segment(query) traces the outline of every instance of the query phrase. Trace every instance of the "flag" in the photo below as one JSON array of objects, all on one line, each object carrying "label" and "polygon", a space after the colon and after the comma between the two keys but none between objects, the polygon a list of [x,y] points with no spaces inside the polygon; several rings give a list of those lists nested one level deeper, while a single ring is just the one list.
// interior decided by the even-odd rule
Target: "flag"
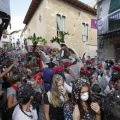
[{"label": "flag", "polygon": [[91,19],[91,28],[96,29],[97,29],[97,19]]}]

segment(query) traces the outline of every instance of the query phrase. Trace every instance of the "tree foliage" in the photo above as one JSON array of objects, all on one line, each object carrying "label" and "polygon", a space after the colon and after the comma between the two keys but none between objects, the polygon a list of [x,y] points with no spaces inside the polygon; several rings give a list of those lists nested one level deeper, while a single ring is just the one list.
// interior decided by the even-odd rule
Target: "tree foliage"
[{"label": "tree foliage", "polygon": [[69,33],[67,32],[59,32],[58,36],[53,37],[53,39],[49,41],[51,41],[51,43],[58,42],[56,43],[60,44],[60,42],[64,42],[64,39],[65,35],[69,35]]},{"label": "tree foliage", "polygon": [[42,42],[44,46],[45,45],[47,44],[47,41],[43,38],[40,36],[41,37],[30,36],[29,35],[28,40],[31,40],[33,44],[33,45],[37,45],[40,41],[41,44]]}]

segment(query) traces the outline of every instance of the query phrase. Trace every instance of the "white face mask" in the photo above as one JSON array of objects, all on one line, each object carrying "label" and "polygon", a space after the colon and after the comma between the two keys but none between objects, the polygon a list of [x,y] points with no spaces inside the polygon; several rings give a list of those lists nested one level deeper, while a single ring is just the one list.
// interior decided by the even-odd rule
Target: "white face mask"
[{"label": "white face mask", "polygon": [[89,93],[87,92],[86,92],[82,95],[81,96],[81,100],[83,101],[87,101],[89,97]]}]

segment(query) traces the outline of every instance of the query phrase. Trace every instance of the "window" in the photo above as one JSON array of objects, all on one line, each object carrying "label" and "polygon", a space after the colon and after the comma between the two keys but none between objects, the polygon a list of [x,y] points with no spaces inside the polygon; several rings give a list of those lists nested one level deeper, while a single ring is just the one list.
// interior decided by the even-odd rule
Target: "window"
[{"label": "window", "polygon": [[82,23],[82,39],[84,42],[88,40],[88,24]]},{"label": "window", "polygon": [[111,0],[110,4],[109,13],[111,13],[119,9],[120,9],[120,0]]},{"label": "window", "polygon": [[62,15],[57,14],[57,36],[59,32],[65,32],[65,16],[60,16]]}]

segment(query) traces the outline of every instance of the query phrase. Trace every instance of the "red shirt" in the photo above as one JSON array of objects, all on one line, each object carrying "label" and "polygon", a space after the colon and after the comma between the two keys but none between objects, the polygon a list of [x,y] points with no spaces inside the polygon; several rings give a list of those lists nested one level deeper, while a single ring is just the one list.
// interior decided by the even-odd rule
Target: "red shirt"
[{"label": "red shirt", "polygon": [[35,81],[38,76],[38,79],[37,84],[41,84],[42,82],[42,73],[40,72],[38,73],[34,75],[34,77]]}]

